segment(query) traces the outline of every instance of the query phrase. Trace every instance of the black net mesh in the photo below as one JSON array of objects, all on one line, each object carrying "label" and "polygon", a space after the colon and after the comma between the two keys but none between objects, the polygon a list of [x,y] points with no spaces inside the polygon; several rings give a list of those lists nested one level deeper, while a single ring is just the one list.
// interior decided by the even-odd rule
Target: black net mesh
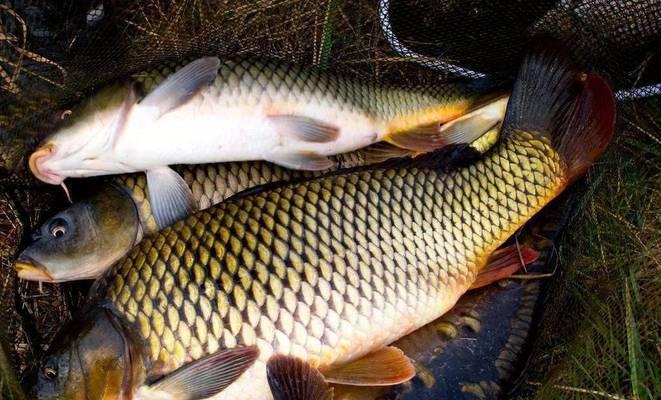
[{"label": "black net mesh", "polygon": [[[618,137],[606,160],[587,181],[587,196],[593,195],[593,184],[634,167],[641,157],[648,166],[657,162],[659,153],[659,96],[661,80],[661,0],[533,0],[504,2],[495,0],[389,0],[353,1],[331,0],[133,0],[52,1],[6,0],[0,3],[0,177],[7,191],[20,201],[19,188],[35,185],[25,168],[25,154],[56,125],[64,111],[105,83],[162,62],[186,59],[202,55],[273,57],[300,64],[313,65],[383,82],[430,86],[446,80],[468,80],[486,76],[511,80],[528,45],[541,35],[557,37],[573,49],[581,64],[604,75],[618,93]],[[639,379],[646,374],[638,370],[636,383],[631,383],[632,366],[638,366],[627,351],[614,353],[621,373],[588,371],[587,376],[557,372],[587,362],[570,349],[582,345],[573,338],[594,333],[577,322],[565,323],[561,307],[585,310],[585,301],[565,296],[566,284],[558,283],[548,321],[532,363],[533,372],[523,396],[528,399],[540,384],[542,398],[584,398],[598,395],[653,397],[658,387]],[[79,298],[62,294],[81,291],[77,285],[44,287],[23,284],[23,314],[36,338],[35,349],[48,342],[61,320],[68,319]],[[634,303],[630,309],[620,305],[624,281],[617,281],[614,295],[600,291],[594,302],[607,308],[615,322],[625,325],[628,313],[638,317],[647,306],[658,310],[654,303]],[[27,202],[10,212],[22,214],[25,232],[38,220],[42,207],[55,209],[54,201]],[[598,339],[595,351],[584,357],[598,357],[611,350],[610,345],[628,348],[631,330],[623,329],[613,338]],[[658,315],[644,318],[638,327],[639,347],[658,342]],[[618,265],[603,269],[599,279],[571,274],[572,286],[598,287],[604,279],[612,284]],[[32,352],[21,350],[22,366],[29,366]],[[648,256],[659,252],[658,239],[648,246]],[[618,181],[609,181],[604,190],[621,190]],[[658,293],[658,279],[644,281]],[[570,343],[556,357],[557,343]],[[30,194],[43,199],[46,188]],[[578,203],[579,211],[586,208],[587,200]],[[567,263],[578,255],[570,251]]]}]

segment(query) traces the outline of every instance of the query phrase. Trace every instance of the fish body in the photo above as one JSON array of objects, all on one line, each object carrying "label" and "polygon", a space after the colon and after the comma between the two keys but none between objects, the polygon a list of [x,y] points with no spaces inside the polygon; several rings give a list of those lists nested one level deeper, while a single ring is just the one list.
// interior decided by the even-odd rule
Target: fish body
[{"label": "fish body", "polygon": [[[195,360],[208,352],[238,345],[259,345],[260,359],[238,381],[221,393],[219,399],[270,399],[264,365],[273,354],[292,354],[323,370],[358,359],[427,324],[448,311],[475,280],[487,257],[531,216],[564,187],[560,159],[547,142],[522,131],[500,146],[493,156],[454,173],[444,174],[432,169],[397,169],[366,172],[309,182],[219,204],[166,229],[154,238],[145,240],[117,265],[107,297],[113,307],[150,342],[149,358],[157,368],[172,371],[184,364],[188,356]],[[531,151],[540,160],[521,172],[532,178],[515,184],[516,173],[503,171],[501,166]],[[172,298],[171,310],[155,317],[157,310],[135,300],[141,293],[148,304]],[[535,195],[519,197],[515,188],[527,184],[534,188]],[[170,326],[170,312],[176,313],[177,326]],[[145,299],[142,289],[155,293],[153,298]],[[186,297],[193,286],[195,303]],[[141,279],[151,269],[148,281]],[[163,276],[158,275],[159,266],[163,266]],[[175,304],[181,294],[182,304]]]},{"label": "fish body", "polygon": [[[35,389],[39,398],[70,398],[65,393],[92,392],[115,390],[121,399],[135,393],[142,399],[168,395],[168,376],[178,382],[182,369],[192,368],[202,378],[205,373],[190,362],[242,348],[259,350],[243,374],[233,377],[214,399],[273,399],[267,373],[273,356],[295,357],[323,374],[327,381],[361,383],[365,376],[348,377],[345,368],[372,354],[385,353],[397,360],[396,353],[383,347],[443,315],[485,273],[489,257],[509,236],[581,174],[604,149],[613,134],[614,104],[609,87],[598,76],[590,75],[584,80],[553,52],[524,62],[509,110],[502,141],[480,161],[448,172],[435,167],[433,155],[417,159],[413,164],[332,175],[234,197],[164,229],[157,236],[143,240],[95,286],[97,304],[79,323],[63,332],[42,365],[50,376],[41,376]],[[123,360],[124,365],[103,369],[104,374],[121,370],[125,378],[82,386],[82,382],[99,376],[98,367],[109,360]],[[102,336],[95,332],[103,321],[110,321]],[[533,94],[542,105],[521,102]],[[379,370],[378,356],[367,367]],[[86,373],[76,376],[68,372],[74,367]],[[67,366],[61,376],[56,366]]]},{"label": "fish body", "polygon": [[[473,87],[451,84],[422,89],[406,89],[339,77],[316,70],[273,61],[245,60],[221,60],[216,57],[206,57],[194,61],[167,77],[142,97],[131,82],[108,87],[76,109],[64,126],[31,155],[29,164],[34,176],[47,183],[60,184],[68,177],[82,177],[144,171],[152,183],[150,193],[163,227],[191,213],[194,203],[189,192],[177,174],[168,169],[168,165],[258,160],[266,160],[292,169],[325,170],[334,164],[327,156],[353,151],[384,140],[413,151],[427,151],[452,143],[469,143],[497,124],[501,116],[484,109],[476,114],[471,112],[486,101],[482,93]],[[504,105],[506,99],[501,98],[493,101]]]},{"label": "fish body", "polygon": [[[97,278],[123,256],[144,237],[155,235],[159,228],[150,203],[147,179],[144,174],[125,174],[113,178],[110,183],[93,195],[52,216],[33,232],[32,241],[20,254],[15,265],[20,279],[56,282]],[[175,166],[174,170],[181,176],[189,189],[196,204],[196,208],[205,209],[247,189],[280,181],[311,178],[327,172],[288,169],[268,162],[257,161]],[[375,151],[387,150],[392,152],[393,148],[376,145],[371,149],[333,156],[334,166],[332,170],[357,167],[369,164],[385,153]],[[497,130],[493,129],[475,141],[470,147],[483,153],[497,141]],[[466,150],[469,154],[474,150]]]}]

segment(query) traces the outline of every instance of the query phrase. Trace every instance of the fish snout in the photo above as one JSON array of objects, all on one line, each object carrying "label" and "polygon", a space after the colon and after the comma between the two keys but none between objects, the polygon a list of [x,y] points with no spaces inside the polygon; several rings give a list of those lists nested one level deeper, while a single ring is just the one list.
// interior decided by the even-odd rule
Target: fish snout
[{"label": "fish snout", "polygon": [[54,146],[52,143],[41,147],[31,154],[29,161],[29,168],[35,177],[43,182],[55,185],[59,185],[63,182],[64,178],[53,172],[44,165],[45,162],[52,158],[54,151]]},{"label": "fish snout", "polygon": [[20,256],[15,263],[15,267],[17,274],[20,279],[32,281],[55,282],[53,276],[46,270],[47,269],[29,257]]}]

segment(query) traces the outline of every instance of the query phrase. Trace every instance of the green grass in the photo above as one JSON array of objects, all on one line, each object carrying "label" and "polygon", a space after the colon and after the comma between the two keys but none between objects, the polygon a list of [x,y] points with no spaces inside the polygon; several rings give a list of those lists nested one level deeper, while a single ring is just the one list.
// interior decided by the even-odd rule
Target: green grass
[{"label": "green grass", "polygon": [[636,107],[623,108],[615,142],[585,181],[585,188],[562,242],[560,249],[563,272],[554,285],[538,348],[533,358],[531,382],[543,382],[536,399],[656,399],[661,395],[660,328],[661,312],[659,302],[661,298],[660,260],[661,252],[661,194],[660,187],[661,149],[659,142],[661,109],[652,102],[646,102]]}]

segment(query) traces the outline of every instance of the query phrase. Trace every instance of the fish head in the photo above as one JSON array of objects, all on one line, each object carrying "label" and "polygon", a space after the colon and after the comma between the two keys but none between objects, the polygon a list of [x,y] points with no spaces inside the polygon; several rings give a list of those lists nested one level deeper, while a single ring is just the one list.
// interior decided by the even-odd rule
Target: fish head
[{"label": "fish head", "polygon": [[19,255],[16,262],[17,275],[22,279],[36,281],[57,282],[98,278],[102,274],[117,260],[122,257],[141,239],[142,231],[139,217],[134,201],[122,186],[116,185],[109,185],[94,195],[53,216],[33,232],[32,241]]},{"label": "fish head", "polygon": [[32,153],[29,159],[29,168],[37,179],[49,184],[59,185],[68,177],[81,177],[103,175],[127,171],[127,167],[115,160],[113,148],[117,140],[125,129],[132,109],[136,102],[134,88],[128,84],[121,84],[107,87],[75,108],[55,133],[46,138],[38,149]]},{"label": "fish head", "polygon": [[57,335],[45,356],[41,359],[38,368],[30,375],[31,397],[40,400],[75,400],[130,399],[135,383],[144,380],[144,367],[142,355],[137,349],[134,335],[129,334],[125,323],[109,309],[97,306],[80,319],[64,327]]}]

